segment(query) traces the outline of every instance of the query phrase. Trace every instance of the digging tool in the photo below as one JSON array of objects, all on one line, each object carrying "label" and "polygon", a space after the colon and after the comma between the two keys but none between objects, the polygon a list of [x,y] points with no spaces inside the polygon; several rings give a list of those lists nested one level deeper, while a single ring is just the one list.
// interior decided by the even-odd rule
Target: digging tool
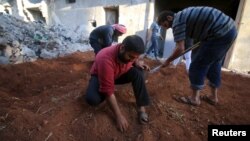
[{"label": "digging tool", "polygon": [[158,71],[163,65],[162,63],[161,65],[159,65],[156,67],[150,70],[149,73],[153,73]]},{"label": "digging tool", "polygon": [[[178,58],[188,52],[198,47],[199,47],[200,43],[199,41],[198,43],[194,44],[194,45],[187,49],[182,53],[178,56],[173,59],[174,61],[177,57]],[[150,70],[149,73],[153,73],[158,71],[163,65],[162,63],[161,65],[159,65],[156,67]]]}]

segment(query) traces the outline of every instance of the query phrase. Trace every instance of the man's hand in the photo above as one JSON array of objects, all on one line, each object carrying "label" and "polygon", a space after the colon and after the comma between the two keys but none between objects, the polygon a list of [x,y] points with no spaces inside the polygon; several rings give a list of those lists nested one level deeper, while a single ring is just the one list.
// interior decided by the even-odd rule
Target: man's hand
[{"label": "man's hand", "polygon": [[114,94],[113,94],[109,96],[108,95],[107,99],[116,117],[117,125],[119,129],[121,132],[125,132],[127,129],[129,125],[126,119],[121,112],[116,100],[116,98]]},{"label": "man's hand", "polygon": [[144,64],[138,67],[142,68],[144,70],[149,71],[150,69],[150,67],[148,65]]},{"label": "man's hand", "polygon": [[143,60],[139,60],[139,59],[135,62],[135,66],[144,70],[149,71],[150,69],[150,67],[149,66],[145,64]]},{"label": "man's hand", "polygon": [[170,65],[171,62],[170,62],[168,58],[163,64],[162,67],[166,67]]},{"label": "man's hand", "polygon": [[123,115],[119,115],[116,120],[117,120],[117,125],[119,129],[121,132],[125,132],[128,128],[128,123],[126,119]]}]

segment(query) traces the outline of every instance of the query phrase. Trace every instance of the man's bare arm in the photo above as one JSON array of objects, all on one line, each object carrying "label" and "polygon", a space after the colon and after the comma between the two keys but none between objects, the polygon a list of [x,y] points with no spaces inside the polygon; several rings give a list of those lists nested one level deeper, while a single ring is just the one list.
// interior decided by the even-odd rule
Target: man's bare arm
[{"label": "man's bare arm", "polygon": [[121,112],[121,111],[118,105],[116,98],[114,94],[111,95],[107,97],[107,101],[108,101],[116,117],[118,129],[119,128],[122,132],[127,130],[128,126],[128,123],[126,119]]},{"label": "man's bare arm", "polygon": [[181,55],[179,54],[181,54],[185,51],[185,47],[184,44],[185,46],[185,41],[183,40],[176,42],[176,47],[174,51],[170,57],[165,61],[164,66],[167,66],[173,61]]}]

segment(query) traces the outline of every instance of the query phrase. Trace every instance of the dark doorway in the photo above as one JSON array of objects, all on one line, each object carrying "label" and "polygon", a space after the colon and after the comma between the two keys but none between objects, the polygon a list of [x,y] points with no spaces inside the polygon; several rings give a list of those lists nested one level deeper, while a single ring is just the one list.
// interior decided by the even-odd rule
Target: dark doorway
[{"label": "dark doorway", "polygon": [[107,8],[103,8],[105,9],[106,23],[106,24],[110,25],[113,24],[118,23],[118,18],[119,14],[118,7],[105,7]]},{"label": "dark doorway", "polygon": [[[118,7],[108,7],[104,8],[105,10],[106,21],[106,25],[110,25],[118,23],[119,21],[118,22],[119,12]],[[118,42],[116,41],[118,41],[118,37],[115,37],[114,41]]]}]

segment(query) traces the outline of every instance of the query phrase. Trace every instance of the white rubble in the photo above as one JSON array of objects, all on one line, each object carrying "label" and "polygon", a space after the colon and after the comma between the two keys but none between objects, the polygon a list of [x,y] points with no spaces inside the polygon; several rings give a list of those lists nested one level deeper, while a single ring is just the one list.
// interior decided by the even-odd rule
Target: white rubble
[{"label": "white rubble", "polygon": [[0,64],[10,64],[8,63],[14,64],[33,61],[37,60],[38,58],[42,58],[49,59],[63,56],[71,54],[78,51],[83,52],[92,50],[88,42],[88,36],[84,34],[85,32],[84,26],[79,26],[75,30],[67,28],[60,24],[49,27],[41,21],[33,22],[28,22],[28,23],[11,16],[11,15],[0,13]]}]

